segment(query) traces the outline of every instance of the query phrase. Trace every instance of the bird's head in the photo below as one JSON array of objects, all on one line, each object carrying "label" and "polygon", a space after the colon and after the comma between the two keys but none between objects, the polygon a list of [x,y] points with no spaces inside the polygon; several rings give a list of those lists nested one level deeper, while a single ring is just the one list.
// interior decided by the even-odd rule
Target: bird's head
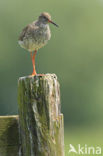
[{"label": "bird's head", "polygon": [[51,20],[51,17],[49,13],[45,12],[44,12],[42,13],[41,13],[39,17],[39,21],[43,23],[44,24],[46,24],[51,23],[57,27],[59,26]]}]

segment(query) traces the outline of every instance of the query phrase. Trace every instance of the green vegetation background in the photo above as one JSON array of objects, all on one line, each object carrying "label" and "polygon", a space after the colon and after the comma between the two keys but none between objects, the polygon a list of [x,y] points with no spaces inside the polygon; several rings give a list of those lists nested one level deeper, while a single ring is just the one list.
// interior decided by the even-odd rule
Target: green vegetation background
[{"label": "green vegetation background", "polygon": [[41,12],[46,11],[52,15],[52,19],[61,27],[57,28],[52,25],[50,25],[52,33],[52,37],[48,44],[43,48],[38,51],[36,59],[36,67],[38,73],[56,73],[58,77],[59,81],[61,85],[61,96],[62,112],[64,113],[65,121],[65,143],[66,155],[68,156],[69,144],[71,143],[75,145],[79,144],[102,145],[103,147],[103,135],[102,131],[103,114],[103,1],[101,0],[50,0],[0,0],[0,115],[8,115],[17,114],[17,82],[18,78],[22,76],[31,74],[32,70],[32,66],[31,62],[30,55],[27,51],[19,47],[17,40],[20,33],[23,27],[29,23],[36,19]]}]

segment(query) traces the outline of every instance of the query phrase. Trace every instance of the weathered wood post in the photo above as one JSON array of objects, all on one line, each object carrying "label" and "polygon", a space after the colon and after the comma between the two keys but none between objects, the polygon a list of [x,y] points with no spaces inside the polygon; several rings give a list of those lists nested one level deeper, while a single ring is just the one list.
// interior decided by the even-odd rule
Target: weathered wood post
[{"label": "weathered wood post", "polygon": [[19,139],[18,124],[18,116],[16,115],[14,116],[0,116],[0,156],[18,156],[19,150]]},{"label": "weathered wood post", "polygon": [[63,114],[61,114],[60,99],[60,95],[59,84],[57,80],[57,78],[55,74],[48,74],[41,76],[39,75],[35,76],[21,77],[18,82],[18,94],[19,114],[19,121],[20,131],[21,147],[19,152],[19,156],[64,156],[64,131],[63,118]]}]

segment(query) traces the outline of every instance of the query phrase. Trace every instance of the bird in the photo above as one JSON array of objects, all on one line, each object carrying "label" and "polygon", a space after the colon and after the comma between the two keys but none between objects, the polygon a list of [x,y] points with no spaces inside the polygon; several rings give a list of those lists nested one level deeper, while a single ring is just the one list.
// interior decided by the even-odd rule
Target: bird
[{"label": "bird", "polygon": [[56,27],[60,27],[58,25],[51,20],[51,15],[49,13],[45,12],[41,13],[36,21],[34,21],[30,24],[29,24],[25,27],[24,28],[20,34],[18,41],[19,45],[23,48],[30,52],[33,68],[32,76],[38,75],[37,74],[35,66],[35,57],[38,50],[39,49],[46,45],[48,41],[49,41],[51,37],[51,33],[50,29],[49,24],[50,23],[56,26]]}]

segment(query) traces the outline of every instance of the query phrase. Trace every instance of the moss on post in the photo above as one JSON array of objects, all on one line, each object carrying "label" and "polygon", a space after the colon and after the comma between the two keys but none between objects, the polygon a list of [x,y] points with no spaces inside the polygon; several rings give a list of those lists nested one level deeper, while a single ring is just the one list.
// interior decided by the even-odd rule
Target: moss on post
[{"label": "moss on post", "polygon": [[0,116],[0,156],[18,156],[19,152],[18,154],[19,148],[19,139],[18,124],[18,116],[14,115],[16,116]]},{"label": "moss on post", "polygon": [[45,74],[47,75],[39,76],[41,75],[33,76],[23,77],[19,79],[18,84],[18,97],[19,113],[19,117],[20,133],[21,147],[19,153],[20,156],[64,156],[64,134],[63,115],[61,114],[60,99],[60,93],[59,84],[57,80],[57,78],[55,74]]}]

